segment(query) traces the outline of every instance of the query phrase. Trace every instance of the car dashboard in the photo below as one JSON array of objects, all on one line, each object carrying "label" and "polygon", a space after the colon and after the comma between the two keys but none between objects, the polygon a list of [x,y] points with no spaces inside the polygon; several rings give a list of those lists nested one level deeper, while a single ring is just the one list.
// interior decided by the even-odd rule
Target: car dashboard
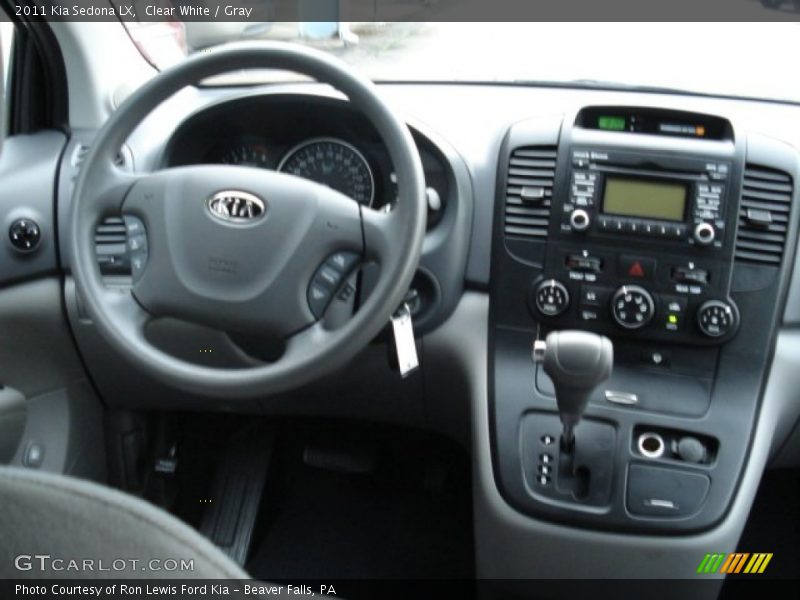
[{"label": "car dashboard", "polygon": [[[56,214],[59,230],[36,256],[10,258],[6,273],[27,277],[64,267],[64,304],[78,348],[98,390],[112,407],[360,418],[434,429],[461,441],[473,453],[477,547],[480,576],[517,578],[534,560],[552,576],[569,573],[549,547],[572,552],[571,532],[580,531],[584,556],[601,556],[611,544],[621,560],[646,561],[653,575],[673,576],[641,553],[643,546],[657,551],[659,536],[671,536],[676,561],[686,549],[728,547],[740,531],[764,465],[786,448],[799,412],[796,326],[800,325],[800,276],[796,253],[800,198],[800,108],[794,105],[701,96],[573,88],[439,83],[385,84],[379,90],[406,120],[420,153],[427,186],[428,225],[413,291],[418,305],[413,317],[422,369],[402,380],[388,357],[384,334],[343,371],[291,394],[233,402],[181,392],[134,370],[104,342],[84,312],[69,275],[66,225],[73,183],[95,131],[75,130],[61,157]],[[320,84],[298,83],[249,88],[193,88],[182,91],[151,114],[129,138],[119,157],[120,168],[142,172],[187,165],[234,164],[287,172],[323,183],[376,210],[404,200],[394,187],[391,159],[372,126],[339,94]],[[584,422],[600,452],[580,459],[591,484],[565,488],[556,484],[557,452],[551,445],[559,430],[552,382],[531,359],[532,344],[552,331],[575,328],[608,335],[615,344],[614,374],[590,399]],[[162,318],[150,325],[149,340],[171,354],[212,366],[245,367],[261,356],[257,341]],[[112,216],[97,229],[98,263],[111,286],[130,278],[130,255],[124,228]],[[629,199],[638,193],[663,198],[659,206],[641,207]],[[598,577],[609,563],[600,559],[586,568]],[[45,239],[55,227],[38,208]]]}]

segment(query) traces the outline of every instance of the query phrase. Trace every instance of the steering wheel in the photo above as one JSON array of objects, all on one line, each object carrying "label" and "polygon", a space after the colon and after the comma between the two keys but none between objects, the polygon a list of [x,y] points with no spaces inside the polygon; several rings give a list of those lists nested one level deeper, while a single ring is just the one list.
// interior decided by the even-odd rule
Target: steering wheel
[{"label": "steering wheel", "polygon": [[[426,210],[423,173],[418,151],[406,125],[398,119],[380,97],[374,85],[340,61],[320,52],[289,43],[235,43],[189,58],[139,87],[111,117],[98,133],[77,181],[71,205],[69,249],[72,273],[78,293],[99,332],[121,354],[151,376],[186,391],[225,398],[255,397],[290,390],[346,364],[380,332],[402,301],[417,268],[425,232]],[[128,173],[115,165],[116,156],[128,136],[155,107],[182,88],[235,69],[267,69],[294,71],[335,87],[372,122],[386,145],[397,177],[398,201],[387,211],[374,211],[323,185],[278,172],[238,166],[188,166],[147,173]],[[285,341],[285,350],[277,361],[230,369],[202,366],[169,355],[146,340],[145,326],[156,317],[173,317],[223,331],[278,337]],[[127,225],[129,249],[134,249],[132,286],[124,288],[105,286],[95,255],[95,228],[105,217],[122,215]],[[349,320],[337,328],[328,327],[322,315],[339,282],[364,262],[379,263],[379,275],[366,300]]]}]

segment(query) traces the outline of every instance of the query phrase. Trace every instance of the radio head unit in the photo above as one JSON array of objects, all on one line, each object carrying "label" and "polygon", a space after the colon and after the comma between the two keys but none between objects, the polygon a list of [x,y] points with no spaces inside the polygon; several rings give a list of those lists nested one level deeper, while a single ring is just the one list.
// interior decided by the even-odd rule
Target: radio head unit
[{"label": "radio head unit", "polygon": [[564,202],[560,227],[562,232],[609,236],[619,235],[645,237],[704,246],[722,247],[725,239],[725,209],[731,164],[725,162],[639,152],[614,151],[575,147],[570,152],[569,193]]}]

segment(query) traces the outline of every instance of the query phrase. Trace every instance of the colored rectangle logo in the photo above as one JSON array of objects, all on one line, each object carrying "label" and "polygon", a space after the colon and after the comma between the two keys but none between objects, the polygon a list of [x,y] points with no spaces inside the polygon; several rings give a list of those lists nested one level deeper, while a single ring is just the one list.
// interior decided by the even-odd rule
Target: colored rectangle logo
[{"label": "colored rectangle logo", "polygon": [[739,574],[762,574],[766,569],[773,556],[773,553],[753,553],[735,552],[733,553],[707,553],[700,562],[696,570],[696,574],[724,574],[728,575]]}]

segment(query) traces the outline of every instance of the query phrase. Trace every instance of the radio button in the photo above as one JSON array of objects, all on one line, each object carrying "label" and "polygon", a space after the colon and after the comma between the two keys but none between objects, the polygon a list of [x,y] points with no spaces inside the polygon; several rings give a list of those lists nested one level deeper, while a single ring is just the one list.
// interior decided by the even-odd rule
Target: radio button
[{"label": "radio button", "polygon": [[610,231],[617,232],[623,232],[626,230],[625,225],[623,220],[619,218],[610,218]]},{"label": "radio button", "polygon": [[576,206],[581,207],[589,207],[593,205],[592,198],[585,196],[573,196],[572,201]]},{"label": "radio button", "polygon": [[597,178],[597,174],[587,171],[579,171],[575,170],[577,171],[573,171],[573,183],[576,184],[592,185],[596,182]]},{"label": "radio button", "polygon": [[639,234],[643,233],[643,224],[641,221],[634,219],[628,219],[625,223],[625,231],[631,233],[635,234]]},{"label": "radio button", "polygon": [[588,152],[573,152],[572,164],[574,167],[583,169],[589,167],[589,156]]},{"label": "radio button", "polygon": [[598,219],[598,230],[603,231],[610,231],[612,228],[612,219],[608,217],[604,216],[600,216]]},{"label": "radio button", "polygon": [[686,225],[682,224],[671,225],[671,237],[678,239],[682,239],[686,237],[687,233],[687,229]]},{"label": "radio button", "polygon": [[579,196],[590,196],[594,195],[595,188],[593,183],[578,182],[572,185],[572,194]]}]

